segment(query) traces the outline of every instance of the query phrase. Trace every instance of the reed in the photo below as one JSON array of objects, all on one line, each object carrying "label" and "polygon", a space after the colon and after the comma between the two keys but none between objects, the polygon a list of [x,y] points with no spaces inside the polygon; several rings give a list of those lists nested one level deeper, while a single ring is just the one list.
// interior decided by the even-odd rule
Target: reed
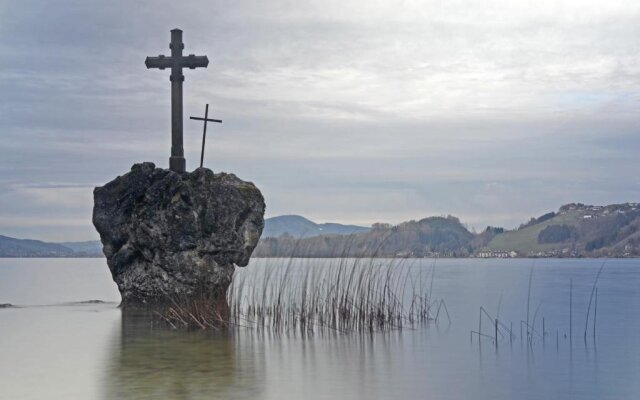
[{"label": "reed", "polygon": [[[586,343],[586,341],[588,324],[592,302],[595,293],[597,289],[597,285],[599,278],[606,263],[606,259],[601,265],[596,275],[592,288],[590,295],[587,312],[586,315],[584,333],[584,339]],[[594,318],[594,336],[595,334],[595,316]]]},{"label": "reed", "polygon": [[596,288],[595,291],[595,299],[594,312],[593,331],[593,336],[595,342],[596,332],[597,312],[598,296],[598,288]]},{"label": "reed", "polygon": [[529,330],[529,323],[530,305],[531,291],[533,272],[534,265],[531,266],[528,282],[527,301],[526,317],[527,335],[527,339],[530,344],[531,340],[531,336]]},{"label": "reed", "polygon": [[569,302],[569,333],[570,347],[572,343],[572,326],[573,316],[572,312],[573,296],[573,281],[574,280],[570,279],[570,283]]}]

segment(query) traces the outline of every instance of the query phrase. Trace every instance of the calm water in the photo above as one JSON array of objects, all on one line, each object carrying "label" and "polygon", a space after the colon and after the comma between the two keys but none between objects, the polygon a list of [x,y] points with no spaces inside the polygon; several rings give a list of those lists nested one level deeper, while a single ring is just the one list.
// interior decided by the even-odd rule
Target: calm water
[{"label": "calm water", "polygon": [[[340,336],[319,334],[309,337],[275,336],[244,329],[233,333],[174,332],[163,329],[150,329],[147,321],[118,309],[119,294],[102,259],[0,259],[0,303],[13,303],[21,308],[0,309],[0,399],[295,399],[558,399],[640,399],[640,260],[608,260],[598,284],[597,333],[594,341],[591,323],[585,343],[583,336],[586,311],[594,278],[602,260],[437,260],[433,296],[445,298],[452,321],[386,334]],[[470,330],[477,330],[480,305],[513,327],[516,339],[499,339],[498,349],[490,339],[470,340]],[[536,336],[530,346],[520,339],[519,321],[526,318],[529,275],[532,268],[530,318],[536,313],[536,329],[540,330],[543,316],[548,334],[544,340]],[[573,341],[563,335],[569,333],[569,280],[573,281]],[[258,270],[277,261],[254,260],[248,268]],[[298,262],[305,268],[322,268],[326,260]],[[419,260],[413,268],[431,270],[434,260]],[[94,299],[110,302],[103,304],[74,303]],[[485,319],[482,332],[492,334]]]}]

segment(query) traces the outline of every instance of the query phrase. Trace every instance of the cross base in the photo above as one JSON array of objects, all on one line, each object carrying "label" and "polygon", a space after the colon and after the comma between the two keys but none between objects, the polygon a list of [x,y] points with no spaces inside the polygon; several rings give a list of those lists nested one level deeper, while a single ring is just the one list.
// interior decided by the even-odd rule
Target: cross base
[{"label": "cross base", "polygon": [[186,162],[184,157],[176,156],[171,156],[169,162],[170,166],[170,170],[175,172],[182,173],[186,171]]}]

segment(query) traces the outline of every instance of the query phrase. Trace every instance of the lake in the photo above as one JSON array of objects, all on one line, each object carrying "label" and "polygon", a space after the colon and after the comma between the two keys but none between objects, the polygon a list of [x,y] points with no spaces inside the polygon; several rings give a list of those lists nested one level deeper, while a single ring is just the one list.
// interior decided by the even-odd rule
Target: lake
[{"label": "lake", "polygon": [[[434,271],[432,295],[444,299],[452,321],[441,318],[409,329],[369,334],[317,333],[313,335],[279,334],[239,327],[230,332],[174,331],[150,326],[145,318],[124,313],[118,308],[119,294],[103,259],[0,259],[0,303],[11,303],[18,307],[0,309],[0,399],[420,399],[640,399],[640,259],[607,260],[599,278],[595,337],[593,330],[593,302],[585,341],[585,320],[594,282],[603,260],[583,259],[469,259],[411,260],[413,270]],[[514,332],[506,337],[502,327],[496,347],[494,328],[488,317],[482,321],[482,338],[470,333],[479,329],[480,306]],[[255,259],[241,273],[249,275],[267,267],[278,268],[282,260]],[[300,268],[327,268],[327,260],[292,260]],[[526,320],[529,303],[529,319],[535,330],[530,341],[521,337],[521,321]],[[90,300],[101,300],[106,303],[82,303]],[[543,317],[546,334],[541,335]],[[570,328],[570,291],[572,322]]]}]

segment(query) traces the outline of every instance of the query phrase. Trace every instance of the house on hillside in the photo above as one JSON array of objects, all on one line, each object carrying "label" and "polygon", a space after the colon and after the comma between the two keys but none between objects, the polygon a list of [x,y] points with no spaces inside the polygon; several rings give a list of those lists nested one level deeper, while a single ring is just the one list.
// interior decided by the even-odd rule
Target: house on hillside
[{"label": "house on hillside", "polygon": [[517,252],[513,251],[497,251],[483,250],[476,253],[476,257],[479,258],[514,258],[518,256]]}]

